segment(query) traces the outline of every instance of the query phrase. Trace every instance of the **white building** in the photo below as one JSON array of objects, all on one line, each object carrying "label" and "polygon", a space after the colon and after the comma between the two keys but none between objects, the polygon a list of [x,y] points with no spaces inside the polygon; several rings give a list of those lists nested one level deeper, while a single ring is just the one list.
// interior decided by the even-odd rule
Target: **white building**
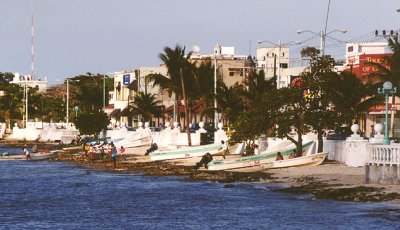
[{"label": "white building", "polygon": [[47,87],[47,80],[45,77],[44,80],[40,79],[36,80],[32,78],[32,76],[28,74],[26,75],[20,75],[19,73],[15,73],[12,81],[9,83],[21,85],[19,86],[24,87],[26,86],[32,88],[38,87],[38,91],[41,92],[45,92]]},{"label": "white building", "polygon": [[[156,94],[158,100],[162,100],[164,95],[160,91],[158,87],[153,87],[152,84],[146,84],[145,77],[150,74],[161,74],[166,76],[167,72],[166,68],[162,66],[158,67],[141,67],[137,69],[133,70],[114,72],[114,90],[109,93],[110,100],[109,102],[110,106],[108,106],[106,110],[111,118],[111,122],[114,126],[118,126],[129,125],[128,117],[124,116],[123,112],[127,107],[131,100],[132,101],[135,95],[140,92],[146,92],[152,94]],[[138,121],[135,118],[134,121]]]},{"label": "white building", "polygon": [[347,43],[346,46],[346,52],[345,56],[346,60],[346,66],[355,65],[359,65],[360,63],[360,57],[365,54],[383,54],[385,53],[385,49],[387,46],[387,42],[366,42],[364,43]]},{"label": "white building", "polygon": [[266,79],[270,79],[276,75],[277,77],[277,87],[280,88],[288,84],[287,79],[289,75],[288,71],[289,65],[289,47],[279,46],[272,47],[267,47],[257,48],[256,55],[257,68],[262,69],[265,73]]}]

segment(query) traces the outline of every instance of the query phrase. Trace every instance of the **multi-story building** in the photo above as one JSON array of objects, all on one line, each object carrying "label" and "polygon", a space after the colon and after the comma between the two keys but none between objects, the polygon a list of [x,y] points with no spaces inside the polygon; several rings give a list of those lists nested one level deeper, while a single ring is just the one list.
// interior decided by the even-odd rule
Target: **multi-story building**
[{"label": "multi-story building", "polygon": [[[373,73],[379,70],[375,67],[367,63],[372,62],[379,63],[385,66],[384,57],[391,56],[391,53],[386,52],[387,46],[387,42],[368,42],[364,43],[350,43],[346,44],[346,62],[343,67],[344,71],[350,71],[363,81],[365,83],[376,83],[379,79]],[[385,104],[383,101],[381,104],[370,107],[366,113],[362,114],[359,122],[361,129],[368,134],[372,132],[372,125],[379,123],[384,124],[385,116]],[[400,117],[397,113],[400,108],[400,101],[398,97],[396,97],[396,104],[392,105],[392,99],[389,100],[389,114],[393,119],[390,125],[393,129],[390,133],[396,136],[400,136]]]},{"label": "multi-story building", "polygon": [[[134,96],[140,92],[146,92],[152,94],[156,94],[156,99],[163,101],[167,106],[169,101],[163,98],[164,94],[160,90],[158,87],[153,87],[152,84],[146,84],[145,77],[150,74],[159,74],[166,75],[167,73],[166,68],[162,66],[158,67],[141,67],[134,70],[122,71],[114,73],[114,90],[110,92],[109,96],[110,98],[109,105],[106,110],[111,118],[111,123],[115,126],[128,125],[132,125],[132,121],[129,121],[128,118],[124,112],[125,109],[127,109],[129,102],[133,100]],[[140,120],[140,118],[133,118],[133,121],[136,122]]]},{"label": "multi-story building", "polygon": [[368,62],[380,63],[384,65],[383,58],[387,56],[391,56],[393,54],[385,52],[385,48],[387,47],[387,42],[371,42],[367,43],[347,43],[346,45],[345,64],[342,68],[349,70],[358,77],[364,82],[374,82],[378,79],[371,74],[377,71],[376,67],[369,65],[368,66]]},{"label": "multi-story building", "polygon": [[289,47],[279,46],[272,47],[267,47],[257,48],[256,55],[257,64],[257,68],[263,70],[265,73],[266,79],[270,79],[277,75],[277,87],[280,88],[286,86],[290,83],[290,79],[288,78],[289,74]]},{"label": "multi-story building", "polygon": [[247,55],[241,55],[235,54],[235,50],[234,47],[222,47],[218,42],[214,48],[213,54],[198,54],[198,52],[194,52],[191,57],[191,61],[200,61],[210,59],[215,63],[216,61],[217,71],[217,76],[221,78],[225,84],[229,87],[237,83],[242,84],[245,79],[246,71],[250,68],[251,61],[249,60]]}]

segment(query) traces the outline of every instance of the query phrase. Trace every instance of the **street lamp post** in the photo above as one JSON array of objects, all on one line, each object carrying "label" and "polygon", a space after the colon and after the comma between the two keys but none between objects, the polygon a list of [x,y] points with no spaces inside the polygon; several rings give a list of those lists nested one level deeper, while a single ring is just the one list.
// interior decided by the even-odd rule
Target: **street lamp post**
[{"label": "street lamp post", "polygon": [[67,93],[66,98],[67,96],[66,101],[66,125],[68,129],[69,121],[69,80],[67,77],[66,81],[67,83],[66,87]]},{"label": "street lamp post", "polygon": [[322,30],[318,33],[312,32],[314,31],[306,30],[297,30],[297,33],[300,34],[306,32],[307,32],[311,33],[320,37],[320,49],[322,57],[324,54],[325,44],[326,36],[334,32],[338,32],[345,33],[348,31],[344,29],[338,29],[331,31],[327,33],[326,33]]},{"label": "street lamp post", "polygon": [[215,54],[214,59],[214,98],[214,106],[215,110],[214,115],[214,126],[216,130],[218,126],[218,119],[217,102],[217,57]]},{"label": "street lamp post", "polygon": [[391,82],[390,81],[386,81],[383,85],[383,88],[378,88],[378,93],[381,94],[385,94],[385,103],[386,101],[385,108],[385,129],[383,145],[390,145],[389,135],[388,124],[388,103],[389,95],[392,95],[396,93],[397,92],[397,88],[395,86],[393,89],[393,86]]},{"label": "street lamp post", "polygon": [[280,39],[279,41],[278,39],[278,44],[271,42],[267,40],[258,40],[257,42],[258,44],[267,43],[271,44],[278,48],[278,69],[277,82],[277,86],[278,90],[280,88],[281,74],[281,66],[281,51],[283,45],[283,47],[296,44],[300,44],[302,42],[298,41],[292,41],[284,43],[281,43]]}]

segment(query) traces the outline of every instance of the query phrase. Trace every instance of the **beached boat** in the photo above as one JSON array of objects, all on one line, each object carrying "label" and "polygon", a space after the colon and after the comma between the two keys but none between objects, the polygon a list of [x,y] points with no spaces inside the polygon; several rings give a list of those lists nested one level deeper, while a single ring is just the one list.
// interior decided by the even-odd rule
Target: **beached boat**
[{"label": "beached boat", "polygon": [[320,164],[323,162],[327,155],[327,153],[316,153],[318,154],[314,154],[290,159],[275,161],[268,163],[262,164],[261,167],[268,169],[282,168],[291,167],[296,167],[315,166]]},{"label": "beached boat", "polygon": [[216,154],[222,151],[223,150],[218,150],[223,146],[219,143],[215,144],[213,144],[197,146],[190,147],[190,146],[169,150],[157,150],[149,154],[151,160],[157,161],[158,160],[178,159],[183,158],[187,158],[203,156],[205,153],[209,152],[211,155]]},{"label": "beached boat", "polygon": [[152,139],[151,136],[144,136],[142,137],[137,137],[136,139],[126,140],[125,139],[116,143],[114,143],[117,148],[119,148],[122,146],[125,148],[132,148],[144,146],[150,145],[152,143]]},{"label": "beached boat", "polygon": [[25,159],[25,156],[20,154],[18,155],[4,155],[0,156],[0,160],[21,160]]},{"label": "beached boat", "polygon": [[[243,157],[232,159],[212,161],[213,162],[208,163],[208,170],[224,170],[249,167],[255,166],[259,166],[262,164],[273,162],[277,156],[277,152],[280,152],[284,158],[288,158],[289,154],[291,154],[297,148],[293,145],[291,145],[278,151],[275,150],[270,152],[266,151],[262,154],[258,155]],[[315,143],[314,141],[310,141],[305,143],[302,147],[303,151],[302,155],[313,147]]]},{"label": "beached boat", "polygon": [[45,152],[31,153],[31,160],[35,161],[42,160],[47,160],[56,158],[58,155],[59,150],[52,150],[54,151]]},{"label": "beached boat", "polygon": [[82,147],[82,145],[75,145],[73,146],[67,146],[62,148],[62,150],[67,151],[80,150],[84,149]]}]

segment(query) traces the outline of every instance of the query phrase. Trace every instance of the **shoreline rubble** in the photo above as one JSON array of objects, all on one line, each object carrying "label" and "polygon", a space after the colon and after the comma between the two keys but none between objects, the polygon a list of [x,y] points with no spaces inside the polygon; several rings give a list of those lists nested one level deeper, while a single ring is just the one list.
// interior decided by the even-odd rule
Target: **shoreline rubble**
[{"label": "shoreline rubble", "polygon": [[[396,203],[400,203],[400,186],[388,185],[364,184],[364,171],[363,167],[356,168],[347,166],[333,161],[328,161],[318,166],[299,168],[288,168],[267,170],[263,170],[259,167],[246,168],[226,171],[210,171],[203,169],[195,170],[195,163],[199,161],[200,157],[193,158],[159,161],[150,161],[148,157],[143,155],[147,147],[140,147],[142,148],[131,149],[123,156],[124,160],[118,160],[117,169],[113,169],[112,162],[101,159],[92,161],[84,156],[83,152],[71,154],[65,151],[61,152],[56,160],[73,162],[82,167],[90,169],[114,173],[139,173],[146,176],[184,176],[183,180],[190,181],[209,181],[221,183],[226,183],[228,187],[235,187],[230,183],[237,182],[257,182],[271,184],[282,183],[286,185],[282,188],[275,188],[274,191],[283,192],[294,194],[309,194],[318,199],[323,199],[341,201],[364,202],[373,202],[390,201]],[[221,157],[215,155],[215,159]],[[235,157],[231,155],[227,157]]]}]

